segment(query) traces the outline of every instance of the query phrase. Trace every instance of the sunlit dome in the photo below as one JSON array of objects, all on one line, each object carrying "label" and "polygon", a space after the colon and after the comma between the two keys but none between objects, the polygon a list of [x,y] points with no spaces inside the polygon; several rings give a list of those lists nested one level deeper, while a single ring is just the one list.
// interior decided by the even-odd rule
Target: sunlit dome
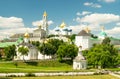
[{"label": "sunlit dome", "polygon": [[24,35],[24,37],[29,38],[29,33],[27,31]]},{"label": "sunlit dome", "polygon": [[60,28],[64,28],[66,26],[65,22],[62,22],[61,26],[60,24]]}]

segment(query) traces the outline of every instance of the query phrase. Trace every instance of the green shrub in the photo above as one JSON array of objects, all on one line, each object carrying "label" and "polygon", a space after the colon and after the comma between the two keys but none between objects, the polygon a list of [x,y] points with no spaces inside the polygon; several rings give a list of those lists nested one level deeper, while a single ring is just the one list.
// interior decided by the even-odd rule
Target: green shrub
[{"label": "green shrub", "polygon": [[31,73],[28,73],[24,75],[27,77],[35,77],[35,74]]},{"label": "green shrub", "polygon": [[34,61],[26,61],[28,62],[24,62],[29,65],[36,66],[38,65],[38,62]]}]

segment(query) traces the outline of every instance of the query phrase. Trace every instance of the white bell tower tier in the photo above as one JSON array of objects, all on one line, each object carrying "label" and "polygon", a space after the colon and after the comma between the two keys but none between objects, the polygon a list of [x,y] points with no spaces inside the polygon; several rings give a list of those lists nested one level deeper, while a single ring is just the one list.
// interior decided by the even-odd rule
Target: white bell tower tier
[{"label": "white bell tower tier", "polygon": [[46,35],[48,35],[48,26],[47,15],[46,10],[43,15],[43,22],[42,29],[44,29],[46,31]]}]

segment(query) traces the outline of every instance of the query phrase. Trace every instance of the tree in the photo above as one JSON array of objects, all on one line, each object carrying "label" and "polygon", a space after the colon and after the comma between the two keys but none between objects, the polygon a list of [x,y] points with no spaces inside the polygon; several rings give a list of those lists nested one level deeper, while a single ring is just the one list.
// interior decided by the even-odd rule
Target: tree
[{"label": "tree", "polygon": [[38,48],[40,52],[44,55],[51,55],[53,58],[53,56],[56,52],[56,50],[55,46],[49,43],[45,43],[41,44]]},{"label": "tree", "polygon": [[32,44],[37,47],[39,47],[40,43],[39,41],[32,41]]},{"label": "tree", "polygon": [[92,67],[96,67],[96,69],[99,65],[101,68],[111,67],[113,67],[119,64],[116,62],[120,61],[118,59],[119,54],[118,56],[118,50],[116,48],[115,49],[113,45],[109,44],[98,44],[96,45],[89,50],[85,51],[87,50],[83,51],[83,56],[84,54],[87,59],[88,63],[89,64],[94,66]]},{"label": "tree", "polygon": [[71,41],[74,41],[75,39],[76,34],[74,34],[70,36]]},{"label": "tree", "polygon": [[57,54],[59,61],[61,61],[65,58],[70,58],[72,60],[76,57],[78,50],[78,48],[73,44],[62,44],[64,45],[60,45],[58,51],[57,49]]},{"label": "tree", "polygon": [[102,44],[110,44],[111,41],[109,37],[106,37],[102,42]]},{"label": "tree", "polygon": [[56,53],[60,45],[62,45],[64,43],[63,40],[55,39],[51,39],[47,42],[49,43],[54,46],[55,46],[56,51]]},{"label": "tree", "polygon": [[20,54],[23,55],[23,60],[25,61],[24,57],[26,54],[27,56],[29,51],[28,47],[24,46],[20,46],[18,49],[18,52],[22,53]]},{"label": "tree", "polygon": [[7,60],[11,60],[15,58],[13,57],[16,56],[16,46],[14,45],[6,47],[5,46],[5,51],[4,49],[5,55]]}]

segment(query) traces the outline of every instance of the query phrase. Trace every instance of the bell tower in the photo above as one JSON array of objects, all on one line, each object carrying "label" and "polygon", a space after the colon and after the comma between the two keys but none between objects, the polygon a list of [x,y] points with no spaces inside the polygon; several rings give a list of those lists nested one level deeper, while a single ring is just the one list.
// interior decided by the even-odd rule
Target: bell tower
[{"label": "bell tower", "polygon": [[48,34],[48,26],[47,15],[46,10],[43,15],[43,23],[42,28],[45,32],[46,30],[46,37]]}]

